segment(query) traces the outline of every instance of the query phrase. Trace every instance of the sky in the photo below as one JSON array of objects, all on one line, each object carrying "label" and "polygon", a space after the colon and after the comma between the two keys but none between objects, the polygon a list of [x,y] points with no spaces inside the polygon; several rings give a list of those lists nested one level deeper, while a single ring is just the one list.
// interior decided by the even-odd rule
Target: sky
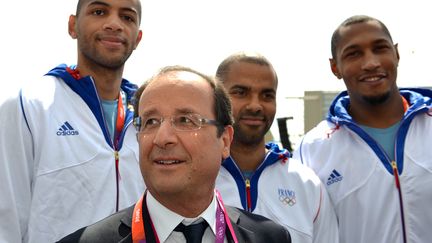
[{"label": "sky", "polygon": [[[179,64],[191,67],[208,74],[213,75],[218,65],[226,56],[238,51],[254,51],[265,55],[273,64],[279,77],[277,117],[294,116],[294,120],[303,113],[298,112],[299,107],[289,104],[293,97],[302,97],[305,90],[343,90],[345,86],[342,81],[335,78],[329,69],[330,39],[335,28],[344,20],[352,15],[363,14],[378,18],[386,24],[399,48],[401,59],[399,64],[398,83],[399,87],[416,86],[432,86],[431,66],[432,48],[432,32],[430,28],[432,16],[429,12],[428,1],[414,0],[407,1],[391,0],[304,0],[300,1],[278,0],[142,0],[143,14],[141,25],[143,32],[143,39],[125,66],[124,77],[135,83],[140,84],[162,66]],[[3,1],[0,13],[0,53],[2,78],[0,78],[0,100],[10,95],[15,95],[21,86],[36,79],[60,63],[76,64],[76,41],[68,36],[67,25],[69,15],[75,12],[77,0],[21,0],[19,1]],[[276,133],[277,128],[273,125],[272,132]]]}]

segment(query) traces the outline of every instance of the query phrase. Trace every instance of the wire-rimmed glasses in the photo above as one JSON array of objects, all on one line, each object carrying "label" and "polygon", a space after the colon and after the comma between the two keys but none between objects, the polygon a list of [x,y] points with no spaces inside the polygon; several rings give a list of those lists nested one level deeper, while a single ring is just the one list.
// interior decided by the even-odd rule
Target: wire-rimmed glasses
[{"label": "wire-rimmed glasses", "polygon": [[[171,126],[177,131],[193,131],[198,130],[207,124],[211,125],[220,126],[219,122],[215,120],[204,118],[200,115],[191,113],[189,114],[179,114],[168,118],[171,122]],[[136,128],[138,133],[151,133],[156,131],[167,118],[154,116],[139,116],[135,117],[133,123]]]}]

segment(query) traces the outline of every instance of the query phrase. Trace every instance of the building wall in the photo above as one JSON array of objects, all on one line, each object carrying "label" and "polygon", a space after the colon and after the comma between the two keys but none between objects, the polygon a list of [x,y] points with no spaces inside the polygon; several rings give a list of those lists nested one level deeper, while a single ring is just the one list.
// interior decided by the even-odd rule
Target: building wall
[{"label": "building wall", "polygon": [[329,107],[334,98],[342,91],[305,91],[304,94],[304,134],[310,130],[326,117]]}]

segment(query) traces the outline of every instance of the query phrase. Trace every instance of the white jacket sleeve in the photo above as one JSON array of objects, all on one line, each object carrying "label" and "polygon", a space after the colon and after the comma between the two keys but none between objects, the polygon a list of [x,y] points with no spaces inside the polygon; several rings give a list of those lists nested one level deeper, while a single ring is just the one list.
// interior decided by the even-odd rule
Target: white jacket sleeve
[{"label": "white jacket sleeve", "polygon": [[33,148],[32,137],[26,122],[20,97],[19,96],[12,99],[8,99],[0,105],[0,203],[0,213],[1,217],[0,224],[0,242],[23,242],[27,231],[31,200],[31,186],[33,174]]},{"label": "white jacket sleeve", "polygon": [[313,243],[327,242],[338,243],[339,241],[339,237],[338,224],[336,216],[333,205],[327,192],[324,186],[321,184],[321,199],[320,203],[314,222],[314,231],[313,236],[314,234]]}]

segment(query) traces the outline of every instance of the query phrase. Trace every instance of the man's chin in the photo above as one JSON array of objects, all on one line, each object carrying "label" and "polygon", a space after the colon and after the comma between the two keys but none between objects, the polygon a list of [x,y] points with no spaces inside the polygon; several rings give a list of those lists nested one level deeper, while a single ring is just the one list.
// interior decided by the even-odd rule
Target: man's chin
[{"label": "man's chin", "polygon": [[253,145],[257,145],[261,143],[263,141],[264,137],[261,133],[252,135],[250,133],[246,135],[244,133],[238,134],[240,133],[234,133],[234,140],[246,145],[252,146]]},{"label": "man's chin", "polygon": [[375,95],[363,96],[363,100],[370,104],[371,105],[377,105],[385,103],[389,98],[390,96],[390,92],[385,92],[387,93],[379,94]]}]

